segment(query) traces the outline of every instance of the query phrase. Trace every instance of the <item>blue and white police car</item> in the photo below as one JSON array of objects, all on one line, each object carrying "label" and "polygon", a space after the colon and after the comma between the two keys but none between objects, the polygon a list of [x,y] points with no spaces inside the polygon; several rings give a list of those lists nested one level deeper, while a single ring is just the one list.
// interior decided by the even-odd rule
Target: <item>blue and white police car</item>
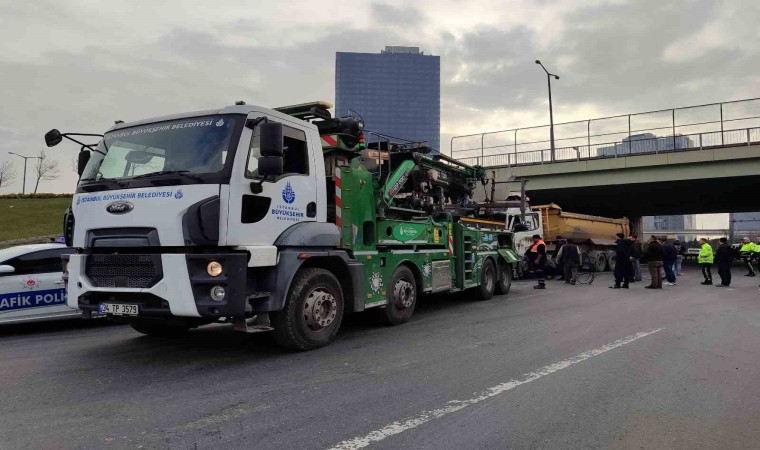
[{"label": "blue and white police car", "polygon": [[0,324],[77,317],[81,317],[81,312],[67,306],[65,287],[62,270],[62,255],[72,253],[74,250],[62,244],[50,243],[18,246],[0,250]]}]

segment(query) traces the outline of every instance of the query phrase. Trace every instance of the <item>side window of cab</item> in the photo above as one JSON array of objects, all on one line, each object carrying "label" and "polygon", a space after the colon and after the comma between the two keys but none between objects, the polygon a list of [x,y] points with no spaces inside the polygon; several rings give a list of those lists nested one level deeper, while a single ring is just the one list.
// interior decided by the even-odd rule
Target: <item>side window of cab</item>
[{"label": "side window of cab", "polygon": [[[309,172],[308,155],[308,148],[306,140],[306,135],[304,131],[283,124],[283,136],[284,158],[283,164],[284,172],[283,176],[298,175],[307,175]],[[257,177],[258,159],[261,156],[260,151],[260,128],[257,126],[253,131],[251,141],[249,146],[248,159],[246,167],[245,176],[252,179]]]}]

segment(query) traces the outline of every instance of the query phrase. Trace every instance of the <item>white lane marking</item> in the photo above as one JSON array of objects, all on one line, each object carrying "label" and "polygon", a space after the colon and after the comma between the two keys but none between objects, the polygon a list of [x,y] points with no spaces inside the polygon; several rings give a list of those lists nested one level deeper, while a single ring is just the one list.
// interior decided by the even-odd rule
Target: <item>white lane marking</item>
[{"label": "white lane marking", "polygon": [[568,359],[546,366],[536,371],[524,375],[522,380],[511,380],[492,387],[467,400],[456,400],[450,401],[442,408],[426,411],[400,422],[393,422],[378,430],[373,431],[366,435],[344,441],[330,448],[330,450],[353,450],[366,447],[373,443],[414,428],[432,420],[460,410],[511,390],[521,385],[526,384],[604,353],[660,331],[663,328],[642,332],[628,336],[594,349],[586,351]]}]

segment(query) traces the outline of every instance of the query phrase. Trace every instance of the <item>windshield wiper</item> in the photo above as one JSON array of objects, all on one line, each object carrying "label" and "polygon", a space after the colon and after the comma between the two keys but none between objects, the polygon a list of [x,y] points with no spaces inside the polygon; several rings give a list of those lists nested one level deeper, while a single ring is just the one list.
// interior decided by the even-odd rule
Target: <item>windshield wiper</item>
[{"label": "windshield wiper", "polygon": [[100,178],[96,179],[84,179],[80,181],[88,183],[84,186],[91,186],[95,184],[102,183],[109,183],[114,184],[122,188],[127,188],[128,184],[122,181],[116,179],[110,178]]},{"label": "windshield wiper", "polygon": [[200,177],[195,175],[190,174],[188,170],[163,170],[155,172],[148,173],[132,177],[131,180],[138,179],[149,178],[154,176],[167,175],[179,175],[184,176],[195,181],[201,182],[204,180]]}]

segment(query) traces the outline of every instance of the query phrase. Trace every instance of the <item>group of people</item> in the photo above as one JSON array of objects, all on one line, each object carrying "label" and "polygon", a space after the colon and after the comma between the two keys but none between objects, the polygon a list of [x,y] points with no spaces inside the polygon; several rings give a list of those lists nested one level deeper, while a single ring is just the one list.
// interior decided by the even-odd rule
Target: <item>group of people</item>
[{"label": "group of people", "polygon": [[[560,279],[562,279],[568,284],[575,285],[577,281],[578,269],[582,262],[582,254],[579,247],[570,241],[559,236],[557,238],[557,250],[553,262],[560,275]],[[546,244],[542,239],[540,235],[533,235],[533,244],[526,254],[526,259],[528,264],[529,270],[534,272],[537,282],[533,289],[545,289],[546,273],[546,267],[549,262],[549,257]]]},{"label": "group of people", "polygon": [[642,243],[636,234],[626,237],[623,233],[617,233],[616,248],[616,260],[614,273],[615,279],[614,285],[609,287],[614,289],[629,288],[629,283],[642,281],[641,262],[643,258],[647,263],[652,282],[645,288],[652,289],[661,289],[664,281],[668,285],[673,286],[677,285],[677,276],[682,275],[682,265],[686,250],[679,240],[669,241],[652,235],[644,252]]},{"label": "group of people", "polygon": [[[615,244],[616,261],[614,271],[614,284],[609,288],[616,289],[628,289],[631,283],[642,281],[641,261],[646,261],[651,280],[646,289],[662,289],[663,285],[677,286],[677,277],[682,275],[682,264],[687,250],[679,240],[669,241],[663,237],[651,236],[645,247],[636,235],[626,236],[622,233],[617,233]],[[701,238],[699,251],[697,258],[704,280],[701,285],[713,285],[712,268],[713,264],[717,264],[720,282],[716,287],[728,287],[731,283],[731,266],[737,255],[737,251],[728,242],[728,238],[720,238],[720,246],[714,251],[706,238]],[[582,263],[582,253],[579,247],[571,241],[558,236],[554,262],[562,280],[569,284],[576,284],[578,269]],[[533,244],[526,254],[526,259],[530,270],[534,272],[537,282],[535,289],[546,289],[546,267],[550,260],[546,244],[539,235],[533,235]],[[745,237],[738,249],[738,255],[745,263],[748,269],[747,276],[756,276],[753,262],[760,262],[760,235],[756,243],[752,243]]]},{"label": "group of people", "polygon": [[[628,288],[631,281],[641,281],[640,262],[643,256],[647,261],[651,282],[647,289],[662,289],[663,282],[671,286],[676,286],[676,277],[682,275],[682,263],[687,249],[677,240],[671,242],[662,237],[651,236],[645,252],[641,252],[643,246],[636,236],[626,237],[620,232],[616,243],[616,252],[617,264],[615,270],[615,283],[611,288]],[[727,238],[721,237],[719,247],[714,251],[706,238],[701,238],[699,252],[696,257],[704,279],[701,285],[713,285],[712,268],[713,264],[717,264],[720,281],[715,287],[729,287],[731,282],[731,267],[737,252],[729,243]],[[750,243],[749,238],[744,238],[738,252],[748,269],[747,277],[756,275],[752,262],[760,260],[760,235],[756,244]]]}]

